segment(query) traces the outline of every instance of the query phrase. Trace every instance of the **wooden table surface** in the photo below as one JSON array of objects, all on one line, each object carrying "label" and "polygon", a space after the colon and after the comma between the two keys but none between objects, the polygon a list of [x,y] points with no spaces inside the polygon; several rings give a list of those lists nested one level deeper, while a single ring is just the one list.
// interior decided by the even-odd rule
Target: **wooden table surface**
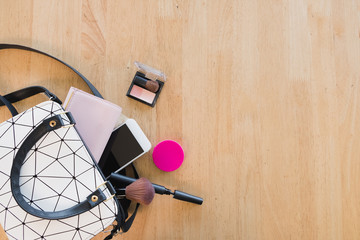
[{"label": "wooden table surface", "polygon": [[[49,53],[72,65],[93,82],[105,98],[121,106],[125,115],[137,120],[154,147],[161,140],[172,139],[181,143],[185,152],[184,164],[174,172],[162,172],[152,163],[151,152],[135,161],[140,174],[154,182],[203,197],[205,203],[201,206],[175,200],[168,196],[157,195],[149,206],[142,206],[130,231],[114,239],[307,239],[359,239],[360,233],[360,42],[360,1],[321,0],[317,1],[262,0],[194,1],[164,0],[150,1],[84,0],[80,1],[0,0],[0,42],[26,45]],[[0,95],[31,85],[44,85],[64,100],[70,85],[87,90],[85,85],[68,69],[48,58],[20,51],[7,50],[0,53]],[[137,60],[164,71],[168,79],[156,105],[152,108],[125,96],[136,69],[132,62]],[[47,99],[43,95],[14,105],[21,111]],[[3,107],[0,111],[1,123],[11,116]],[[93,239],[102,239],[106,234],[101,234]],[[0,239],[6,238],[1,230]]]}]

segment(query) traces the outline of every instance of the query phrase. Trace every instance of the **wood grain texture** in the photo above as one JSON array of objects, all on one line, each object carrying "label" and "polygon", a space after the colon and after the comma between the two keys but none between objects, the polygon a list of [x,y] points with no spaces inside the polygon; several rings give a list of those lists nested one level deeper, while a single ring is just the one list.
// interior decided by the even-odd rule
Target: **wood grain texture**
[{"label": "wood grain texture", "polygon": [[[87,0],[43,1],[39,0],[13,1],[0,0],[0,42],[22,44],[42,50],[56,56],[75,67],[95,84],[105,98],[122,106],[125,114],[137,120],[153,145],[164,139],[178,140],[186,151],[183,165],[176,172],[167,173],[159,171],[152,162],[150,153],[135,162],[141,175],[156,183],[204,197],[204,205],[198,206],[157,195],[151,205],[141,208],[130,231],[114,239],[356,239],[360,237],[360,100],[360,20],[359,15],[360,1],[321,0],[317,1],[261,0],[187,1],[166,0],[146,1]],[[0,95],[30,85],[44,85],[64,99],[70,86],[86,89],[85,85],[69,70],[48,58],[17,51],[0,52]],[[124,96],[135,72],[134,60],[142,62],[164,71],[168,80],[154,109]],[[45,99],[42,95],[14,105],[22,111]],[[11,116],[5,109],[0,109],[1,122]],[[104,233],[93,239],[103,239]],[[0,239],[6,238],[2,231]]]}]

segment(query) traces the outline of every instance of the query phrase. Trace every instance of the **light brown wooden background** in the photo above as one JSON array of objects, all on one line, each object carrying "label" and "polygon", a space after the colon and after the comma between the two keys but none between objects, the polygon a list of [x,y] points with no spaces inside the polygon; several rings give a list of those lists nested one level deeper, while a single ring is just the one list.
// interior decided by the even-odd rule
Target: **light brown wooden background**
[{"label": "light brown wooden background", "polygon": [[[142,207],[130,231],[117,239],[360,239],[360,90],[360,1],[310,0],[266,0],[190,1],[186,0],[128,1],[107,0],[99,1],[50,1],[34,0],[26,1],[0,0],[0,42],[22,44],[42,50],[56,56],[72,65],[92,81],[107,99],[121,105],[125,114],[137,120],[153,145],[164,139],[178,140],[185,150],[185,161],[179,169],[170,173],[162,172],[152,163],[151,152],[135,162],[140,173],[154,182],[204,197],[204,204],[199,206],[177,201],[168,196],[157,195],[150,206]],[[87,89],[71,71],[44,57],[17,51],[2,51],[0,55],[0,95],[31,85],[44,85],[64,99],[70,86]],[[124,96],[135,72],[134,60],[140,61],[164,71],[169,78],[154,109]],[[23,110],[47,98],[39,96],[15,105],[19,110]],[[0,110],[1,122],[11,117],[5,108]],[[102,239],[106,234],[102,234],[94,239]],[[0,238],[6,238],[2,232]]]}]

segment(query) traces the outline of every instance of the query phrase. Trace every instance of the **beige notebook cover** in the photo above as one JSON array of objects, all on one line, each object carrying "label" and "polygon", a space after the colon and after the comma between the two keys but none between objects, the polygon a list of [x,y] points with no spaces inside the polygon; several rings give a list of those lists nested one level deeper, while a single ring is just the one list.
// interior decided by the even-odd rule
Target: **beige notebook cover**
[{"label": "beige notebook cover", "polygon": [[75,127],[89,150],[93,156],[95,161],[98,162],[103,152],[113,130],[118,124],[119,119],[121,119],[121,114],[122,108],[115,104],[73,87],[71,87],[65,100],[63,106],[65,110],[71,112],[74,118],[76,123]]}]

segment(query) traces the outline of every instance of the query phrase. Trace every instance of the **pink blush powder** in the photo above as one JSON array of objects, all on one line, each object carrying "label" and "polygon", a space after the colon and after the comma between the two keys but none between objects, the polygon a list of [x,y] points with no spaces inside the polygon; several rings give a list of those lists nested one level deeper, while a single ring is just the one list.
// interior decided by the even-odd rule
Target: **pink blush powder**
[{"label": "pink blush powder", "polygon": [[132,89],[131,90],[130,95],[131,95],[139,99],[149,103],[150,104],[152,103],[156,95],[156,94],[147,90],[136,85],[133,85]]}]

